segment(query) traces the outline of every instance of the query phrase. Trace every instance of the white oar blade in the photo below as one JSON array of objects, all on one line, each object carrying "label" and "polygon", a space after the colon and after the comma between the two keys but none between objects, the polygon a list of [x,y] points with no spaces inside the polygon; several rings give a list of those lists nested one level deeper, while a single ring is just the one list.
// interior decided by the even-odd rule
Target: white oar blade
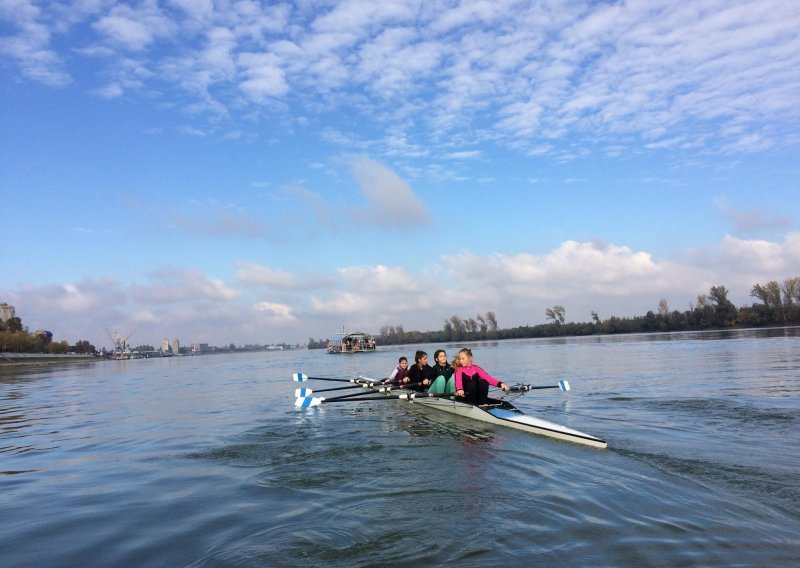
[{"label": "white oar blade", "polygon": [[308,376],[304,374],[300,373],[294,373],[293,376],[293,380],[296,382],[303,382],[308,380]]},{"label": "white oar blade", "polygon": [[310,395],[314,392],[312,389],[308,388],[299,388],[295,390],[295,397],[298,398],[302,398]]},{"label": "white oar blade", "polygon": [[299,408],[307,408],[321,405],[323,398],[312,397],[308,396],[310,397],[297,398],[295,402],[295,406]]},{"label": "white oar blade", "polygon": [[565,392],[570,390],[570,386],[568,381],[564,380],[563,381],[559,381],[559,386],[560,390],[565,391]]}]

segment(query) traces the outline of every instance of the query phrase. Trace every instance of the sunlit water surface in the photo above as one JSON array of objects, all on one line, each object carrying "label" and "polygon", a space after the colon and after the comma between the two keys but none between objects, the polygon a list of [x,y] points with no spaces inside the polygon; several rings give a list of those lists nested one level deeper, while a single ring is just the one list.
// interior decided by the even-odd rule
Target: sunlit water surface
[{"label": "sunlit water surface", "polygon": [[584,566],[796,566],[800,560],[800,329],[780,330],[621,336],[472,343],[476,362],[502,380],[547,384],[568,378],[572,391],[543,390],[516,400],[525,412],[602,437],[610,447],[598,450],[502,428],[483,426],[400,401],[327,404],[311,410],[294,409],[292,372],[331,377],[386,376],[400,354],[411,356],[419,346],[381,348],[377,354],[329,356],[320,351],[268,352],[27,368],[0,368],[0,566],[498,566],[521,565]]}]

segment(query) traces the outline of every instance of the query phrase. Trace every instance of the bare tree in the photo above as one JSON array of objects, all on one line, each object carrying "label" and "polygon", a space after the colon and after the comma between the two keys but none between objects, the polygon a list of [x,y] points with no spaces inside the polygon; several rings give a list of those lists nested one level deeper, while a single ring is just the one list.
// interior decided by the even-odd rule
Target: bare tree
[{"label": "bare tree", "polygon": [[781,297],[781,288],[777,281],[771,281],[763,286],[759,284],[754,285],[750,293],[751,296],[761,299],[767,308],[775,314],[774,318],[778,321],[778,314],[785,325],[786,321],[786,315],[783,303]]},{"label": "bare tree", "polygon": [[658,312],[661,316],[665,317],[669,314],[669,309],[667,301],[664,297],[659,301],[658,306]]},{"label": "bare tree", "polygon": [[498,328],[498,324],[495,313],[492,311],[487,311],[485,315],[487,322],[489,326],[489,332],[496,333]]},{"label": "bare tree", "polygon": [[453,340],[453,328],[451,323],[448,319],[444,319],[443,332],[444,336],[447,341]]},{"label": "bare tree", "polygon": [[783,294],[783,301],[787,308],[790,308],[795,305],[800,304],[800,277],[793,277],[785,280],[781,287]]},{"label": "bare tree", "polygon": [[485,338],[487,337],[487,333],[488,327],[486,320],[481,314],[477,314],[476,316],[476,320],[478,321],[480,328],[481,335]]},{"label": "bare tree", "polygon": [[548,308],[545,310],[545,314],[548,319],[552,319],[554,323],[559,325],[564,323],[565,314],[565,310],[563,306],[559,305],[556,305],[552,308]]},{"label": "bare tree", "polygon": [[452,339],[457,341],[463,338],[465,333],[465,327],[464,323],[462,319],[456,315],[450,317],[450,322],[453,329],[453,335]]}]

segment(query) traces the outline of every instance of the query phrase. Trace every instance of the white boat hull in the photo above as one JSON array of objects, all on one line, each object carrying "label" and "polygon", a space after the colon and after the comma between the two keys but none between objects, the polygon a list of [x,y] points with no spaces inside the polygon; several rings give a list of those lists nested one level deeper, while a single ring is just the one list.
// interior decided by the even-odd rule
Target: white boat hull
[{"label": "white boat hull", "polygon": [[509,403],[501,401],[492,401],[490,405],[478,406],[459,402],[445,398],[428,398],[420,397],[412,400],[418,404],[430,408],[491,424],[504,426],[527,432],[567,441],[573,442],[600,448],[607,448],[607,442],[601,439],[583,432],[525,414]]}]

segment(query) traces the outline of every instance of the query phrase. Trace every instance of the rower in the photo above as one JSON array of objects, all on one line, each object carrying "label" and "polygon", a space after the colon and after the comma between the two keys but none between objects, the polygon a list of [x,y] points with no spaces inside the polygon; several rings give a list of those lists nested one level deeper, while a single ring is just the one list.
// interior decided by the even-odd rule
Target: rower
[{"label": "rower", "polygon": [[509,392],[510,386],[491,376],[479,366],[473,364],[471,348],[461,348],[456,358],[457,365],[455,373],[455,395],[462,398],[464,402],[477,405],[485,405],[488,400],[488,390],[490,385],[500,388],[505,392]]},{"label": "rower", "polygon": [[417,349],[415,356],[415,364],[409,369],[405,384],[411,388],[418,390],[423,390],[428,388],[433,382],[436,377],[433,369],[428,363],[428,356],[426,352]]}]

